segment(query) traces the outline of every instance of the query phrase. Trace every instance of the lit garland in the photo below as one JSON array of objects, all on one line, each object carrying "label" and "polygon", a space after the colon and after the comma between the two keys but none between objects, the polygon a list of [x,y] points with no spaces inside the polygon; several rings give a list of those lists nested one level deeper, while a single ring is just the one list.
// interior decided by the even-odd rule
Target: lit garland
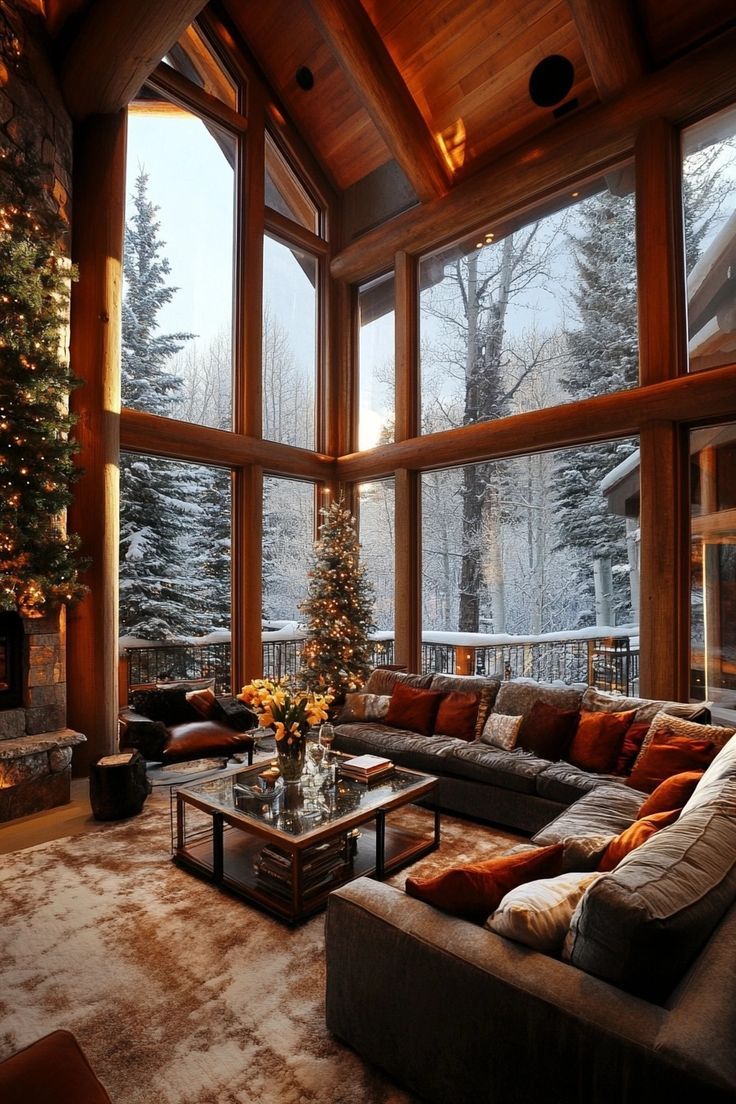
[{"label": "lit garland", "polygon": [[308,620],[308,638],[304,643],[302,678],[307,686],[317,689],[331,688],[339,699],[345,692],[358,689],[366,681],[371,669],[369,634],[373,627],[373,588],[360,564],[360,547],[355,528],[355,520],[342,503],[335,502],[321,511],[322,521],[319,540],[315,544],[313,566],[309,573],[308,596],[300,608]]},{"label": "lit garland", "polygon": [[40,179],[41,169],[32,154],[0,148],[0,609],[18,609],[30,616],[39,616],[56,603],[67,603],[80,596],[78,541],[65,533],[64,512],[71,499],[69,484],[78,475],[72,459],[78,447],[67,438],[74,419],[68,412],[68,393],[76,383],[59,348],[69,299],[69,277],[75,274],[57,248],[63,229],[62,221],[52,210]]}]

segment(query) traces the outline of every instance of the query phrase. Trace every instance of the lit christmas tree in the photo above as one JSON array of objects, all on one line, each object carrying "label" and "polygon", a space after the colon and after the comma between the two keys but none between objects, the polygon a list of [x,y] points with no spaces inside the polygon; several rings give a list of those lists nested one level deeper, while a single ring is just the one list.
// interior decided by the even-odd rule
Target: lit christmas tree
[{"label": "lit christmas tree", "polygon": [[70,483],[78,475],[73,460],[77,445],[67,437],[74,420],[68,411],[69,390],[76,385],[61,346],[61,335],[67,319],[70,267],[58,248],[64,228],[41,183],[41,169],[29,151],[24,154],[5,148],[0,153],[0,609],[18,609],[28,616],[41,616],[58,603],[66,603],[80,596],[78,541],[65,532],[64,511],[71,501]]},{"label": "lit christmas tree", "polygon": [[368,633],[373,629],[373,588],[360,565],[360,547],[353,517],[341,502],[335,502],[321,511],[322,521],[319,538],[314,547],[314,565],[309,573],[308,597],[300,606],[308,621],[308,637],[304,645],[301,678],[310,689],[332,689],[338,700],[347,692],[358,689],[367,679],[371,669]]}]

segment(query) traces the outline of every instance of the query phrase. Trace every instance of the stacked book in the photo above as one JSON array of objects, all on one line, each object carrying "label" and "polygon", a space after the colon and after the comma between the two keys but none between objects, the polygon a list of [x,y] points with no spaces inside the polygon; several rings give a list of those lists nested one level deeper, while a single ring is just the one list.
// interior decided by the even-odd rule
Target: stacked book
[{"label": "stacked book", "polygon": [[344,761],[340,763],[340,772],[344,777],[368,783],[381,779],[392,773],[395,765],[388,759],[368,754],[364,754]]},{"label": "stacked book", "polygon": [[[342,880],[349,864],[347,840],[345,834],[314,846],[304,852],[302,866],[302,893],[305,898],[319,892]],[[293,858],[291,853],[275,844],[265,845],[254,863],[254,870],[260,880],[268,889],[286,897],[292,897]]]}]

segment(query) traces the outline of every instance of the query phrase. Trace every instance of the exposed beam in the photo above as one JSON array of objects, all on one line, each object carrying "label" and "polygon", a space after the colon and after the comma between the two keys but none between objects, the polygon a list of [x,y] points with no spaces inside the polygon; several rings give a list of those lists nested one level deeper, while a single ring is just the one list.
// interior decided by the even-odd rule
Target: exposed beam
[{"label": "exposed beam", "polygon": [[93,114],[112,113],[124,108],[135,95],[155,67],[205,5],[203,0],[157,0],[143,4],[138,0],[93,0],[64,59],[61,75],[61,86],[69,112],[78,119]]},{"label": "exposed beam", "polygon": [[520,214],[603,173],[632,154],[639,130],[645,122],[662,117],[679,126],[716,111],[736,99],[736,66],[732,65],[736,44],[736,30],[731,30],[706,46],[639,82],[636,87],[616,100],[568,117],[542,136],[497,160],[494,164],[453,188],[447,196],[422,205],[359,237],[333,259],[332,276],[355,283],[379,274],[392,265],[394,254],[403,250],[420,254]]},{"label": "exposed beam", "polygon": [[395,158],[423,202],[446,194],[451,182],[451,173],[419,109],[381,38],[359,0],[308,0],[309,5],[335,56]]},{"label": "exposed beam", "polygon": [[427,470],[572,446],[591,441],[600,441],[638,433],[644,425],[657,421],[683,422],[712,418],[732,410],[736,388],[736,368],[736,364],[635,389],[466,426],[390,444],[362,453],[341,457],[337,462],[338,477],[344,481],[378,479],[400,469]]},{"label": "exposed beam", "polygon": [[631,0],[567,0],[595,86],[601,101],[605,102],[619,95],[645,75],[647,67],[643,40],[636,24]]}]

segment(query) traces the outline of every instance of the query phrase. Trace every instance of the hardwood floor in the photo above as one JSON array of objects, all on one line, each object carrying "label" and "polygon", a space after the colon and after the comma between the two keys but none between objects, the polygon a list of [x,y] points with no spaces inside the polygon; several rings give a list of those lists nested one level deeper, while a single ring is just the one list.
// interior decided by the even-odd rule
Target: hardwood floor
[{"label": "hardwood floor", "polygon": [[95,831],[101,825],[92,818],[88,793],[88,779],[73,779],[71,786],[71,802],[66,805],[18,819],[0,827],[0,854],[6,854],[64,837]]}]

